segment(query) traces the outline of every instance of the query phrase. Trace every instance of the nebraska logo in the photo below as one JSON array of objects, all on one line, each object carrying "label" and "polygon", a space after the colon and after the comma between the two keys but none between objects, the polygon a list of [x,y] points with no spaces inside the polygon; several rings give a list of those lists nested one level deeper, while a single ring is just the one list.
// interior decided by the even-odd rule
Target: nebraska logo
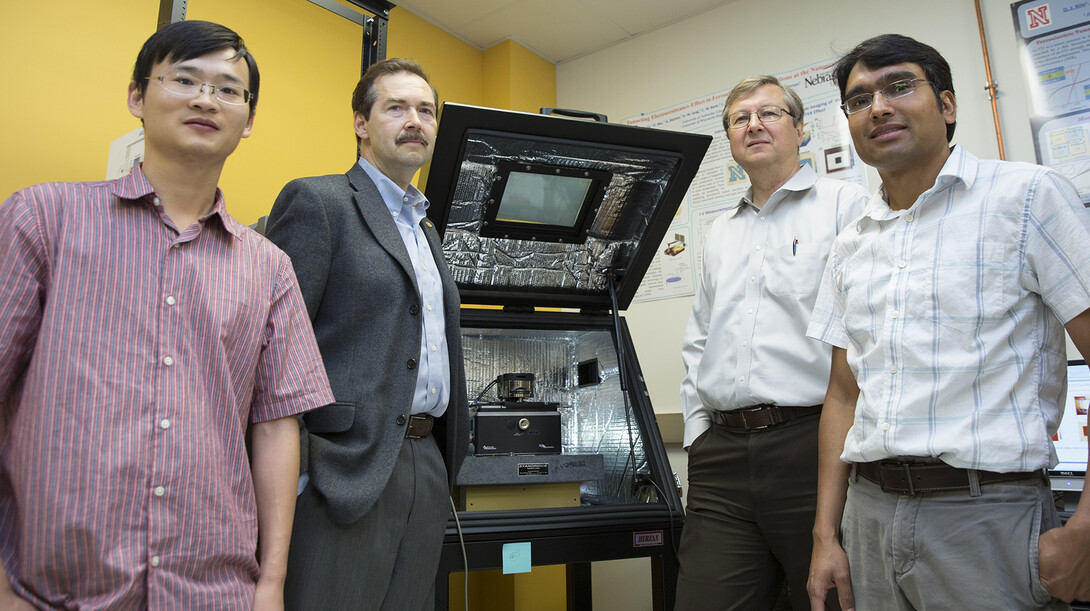
[{"label": "nebraska logo", "polygon": [[1044,4],[1036,8],[1027,9],[1026,14],[1028,24],[1027,29],[1032,30],[1052,24],[1049,14],[1049,4]]},{"label": "nebraska logo", "polygon": [[633,546],[637,548],[641,547],[658,546],[663,546],[663,531],[659,531],[655,531],[637,532],[633,533]]}]

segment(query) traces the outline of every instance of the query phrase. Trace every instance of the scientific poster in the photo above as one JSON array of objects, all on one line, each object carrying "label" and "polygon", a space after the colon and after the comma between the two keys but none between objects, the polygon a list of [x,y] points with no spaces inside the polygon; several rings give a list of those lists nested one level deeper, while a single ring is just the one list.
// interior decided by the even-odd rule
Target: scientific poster
[{"label": "scientific poster", "polygon": [[1084,204],[1090,204],[1090,1],[1059,2],[1044,0],[1024,0],[1011,5],[1030,102],[1030,121],[1038,163],[1054,168],[1072,181],[1078,189]]},{"label": "scientific poster", "polygon": [[[649,113],[627,118],[625,122],[630,125],[713,135],[712,142],[673,222],[634,298],[636,302],[690,295],[694,292],[699,271],[704,240],[714,220],[743,196],[750,185],[746,173],[733,160],[721,117],[724,104],[729,88]],[[804,139],[800,151],[801,162],[812,166],[819,173],[865,186],[865,171],[854,152],[832,72],[836,59],[829,59],[775,75],[798,93],[805,107]]]}]

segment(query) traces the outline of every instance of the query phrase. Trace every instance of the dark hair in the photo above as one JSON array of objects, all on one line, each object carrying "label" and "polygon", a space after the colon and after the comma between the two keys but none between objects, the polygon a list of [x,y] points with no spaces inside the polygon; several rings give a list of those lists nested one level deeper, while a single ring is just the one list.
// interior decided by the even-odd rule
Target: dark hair
[{"label": "dark hair", "polygon": [[132,78],[142,95],[146,92],[151,69],[157,63],[168,60],[175,61],[184,61],[196,58],[221,49],[230,48],[235,51],[234,61],[245,60],[249,69],[249,79],[248,88],[250,92],[249,108],[251,117],[255,111],[259,89],[260,77],[256,60],[246,47],[241,37],[229,28],[215,23],[204,21],[182,21],[167,25],[160,29],[145,42],[137,57],[134,67]]},{"label": "dark hair", "polygon": [[[437,91],[430,81],[424,69],[414,60],[402,58],[390,58],[371,65],[365,72],[355,87],[352,97],[352,108],[354,113],[361,114],[365,119],[369,119],[371,111],[377,99],[376,81],[381,77],[405,72],[417,75],[423,79],[430,87],[434,97],[434,103],[438,108],[438,96]],[[357,150],[361,140],[357,135]]]},{"label": "dark hair", "polygon": [[[858,62],[870,70],[903,63],[914,63],[920,66],[935,92],[941,110],[942,102],[937,94],[943,91],[954,93],[951,71],[948,63],[936,49],[909,37],[896,34],[884,34],[865,40],[838,60],[834,70],[842,102],[844,101],[847,81],[852,70]],[[957,122],[946,125],[948,143],[951,141]]]}]

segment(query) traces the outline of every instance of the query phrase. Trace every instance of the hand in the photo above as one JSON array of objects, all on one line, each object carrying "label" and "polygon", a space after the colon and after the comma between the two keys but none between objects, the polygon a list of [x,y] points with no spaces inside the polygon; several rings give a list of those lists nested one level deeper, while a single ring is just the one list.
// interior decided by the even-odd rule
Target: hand
[{"label": "hand", "polygon": [[826,597],[830,589],[836,587],[842,611],[854,611],[854,600],[851,587],[848,559],[840,544],[835,541],[822,543],[815,539],[807,588],[811,603],[811,611],[824,611]]},{"label": "hand", "polygon": [[1074,600],[1090,600],[1090,521],[1084,520],[1077,522],[1073,516],[1066,526],[1050,530],[1039,536],[1039,569],[1041,583],[1052,596],[1066,602]]},{"label": "hand", "polygon": [[24,599],[19,597],[12,591],[10,587],[3,587],[4,592],[0,592],[0,611],[35,611],[35,607]]},{"label": "hand", "polygon": [[283,592],[283,588],[284,584],[283,580],[259,579],[256,586],[253,608],[254,611],[283,611],[284,607]]}]

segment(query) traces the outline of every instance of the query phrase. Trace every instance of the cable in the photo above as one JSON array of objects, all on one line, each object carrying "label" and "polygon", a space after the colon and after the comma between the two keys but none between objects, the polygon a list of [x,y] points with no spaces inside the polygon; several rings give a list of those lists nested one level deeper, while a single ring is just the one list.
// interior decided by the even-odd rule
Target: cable
[{"label": "cable", "polygon": [[468,581],[469,569],[466,548],[457,509],[452,495],[449,499],[452,511],[455,521],[461,550],[463,558],[464,575],[464,610],[469,611],[468,594]]},{"label": "cable", "polygon": [[471,405],[475,405],[479,403],[480,399],[484,396],[486,392],[496,384],[500,377],[498,377],[494,379],[489,384],[484,387],[474,400],[470,402]]}]

